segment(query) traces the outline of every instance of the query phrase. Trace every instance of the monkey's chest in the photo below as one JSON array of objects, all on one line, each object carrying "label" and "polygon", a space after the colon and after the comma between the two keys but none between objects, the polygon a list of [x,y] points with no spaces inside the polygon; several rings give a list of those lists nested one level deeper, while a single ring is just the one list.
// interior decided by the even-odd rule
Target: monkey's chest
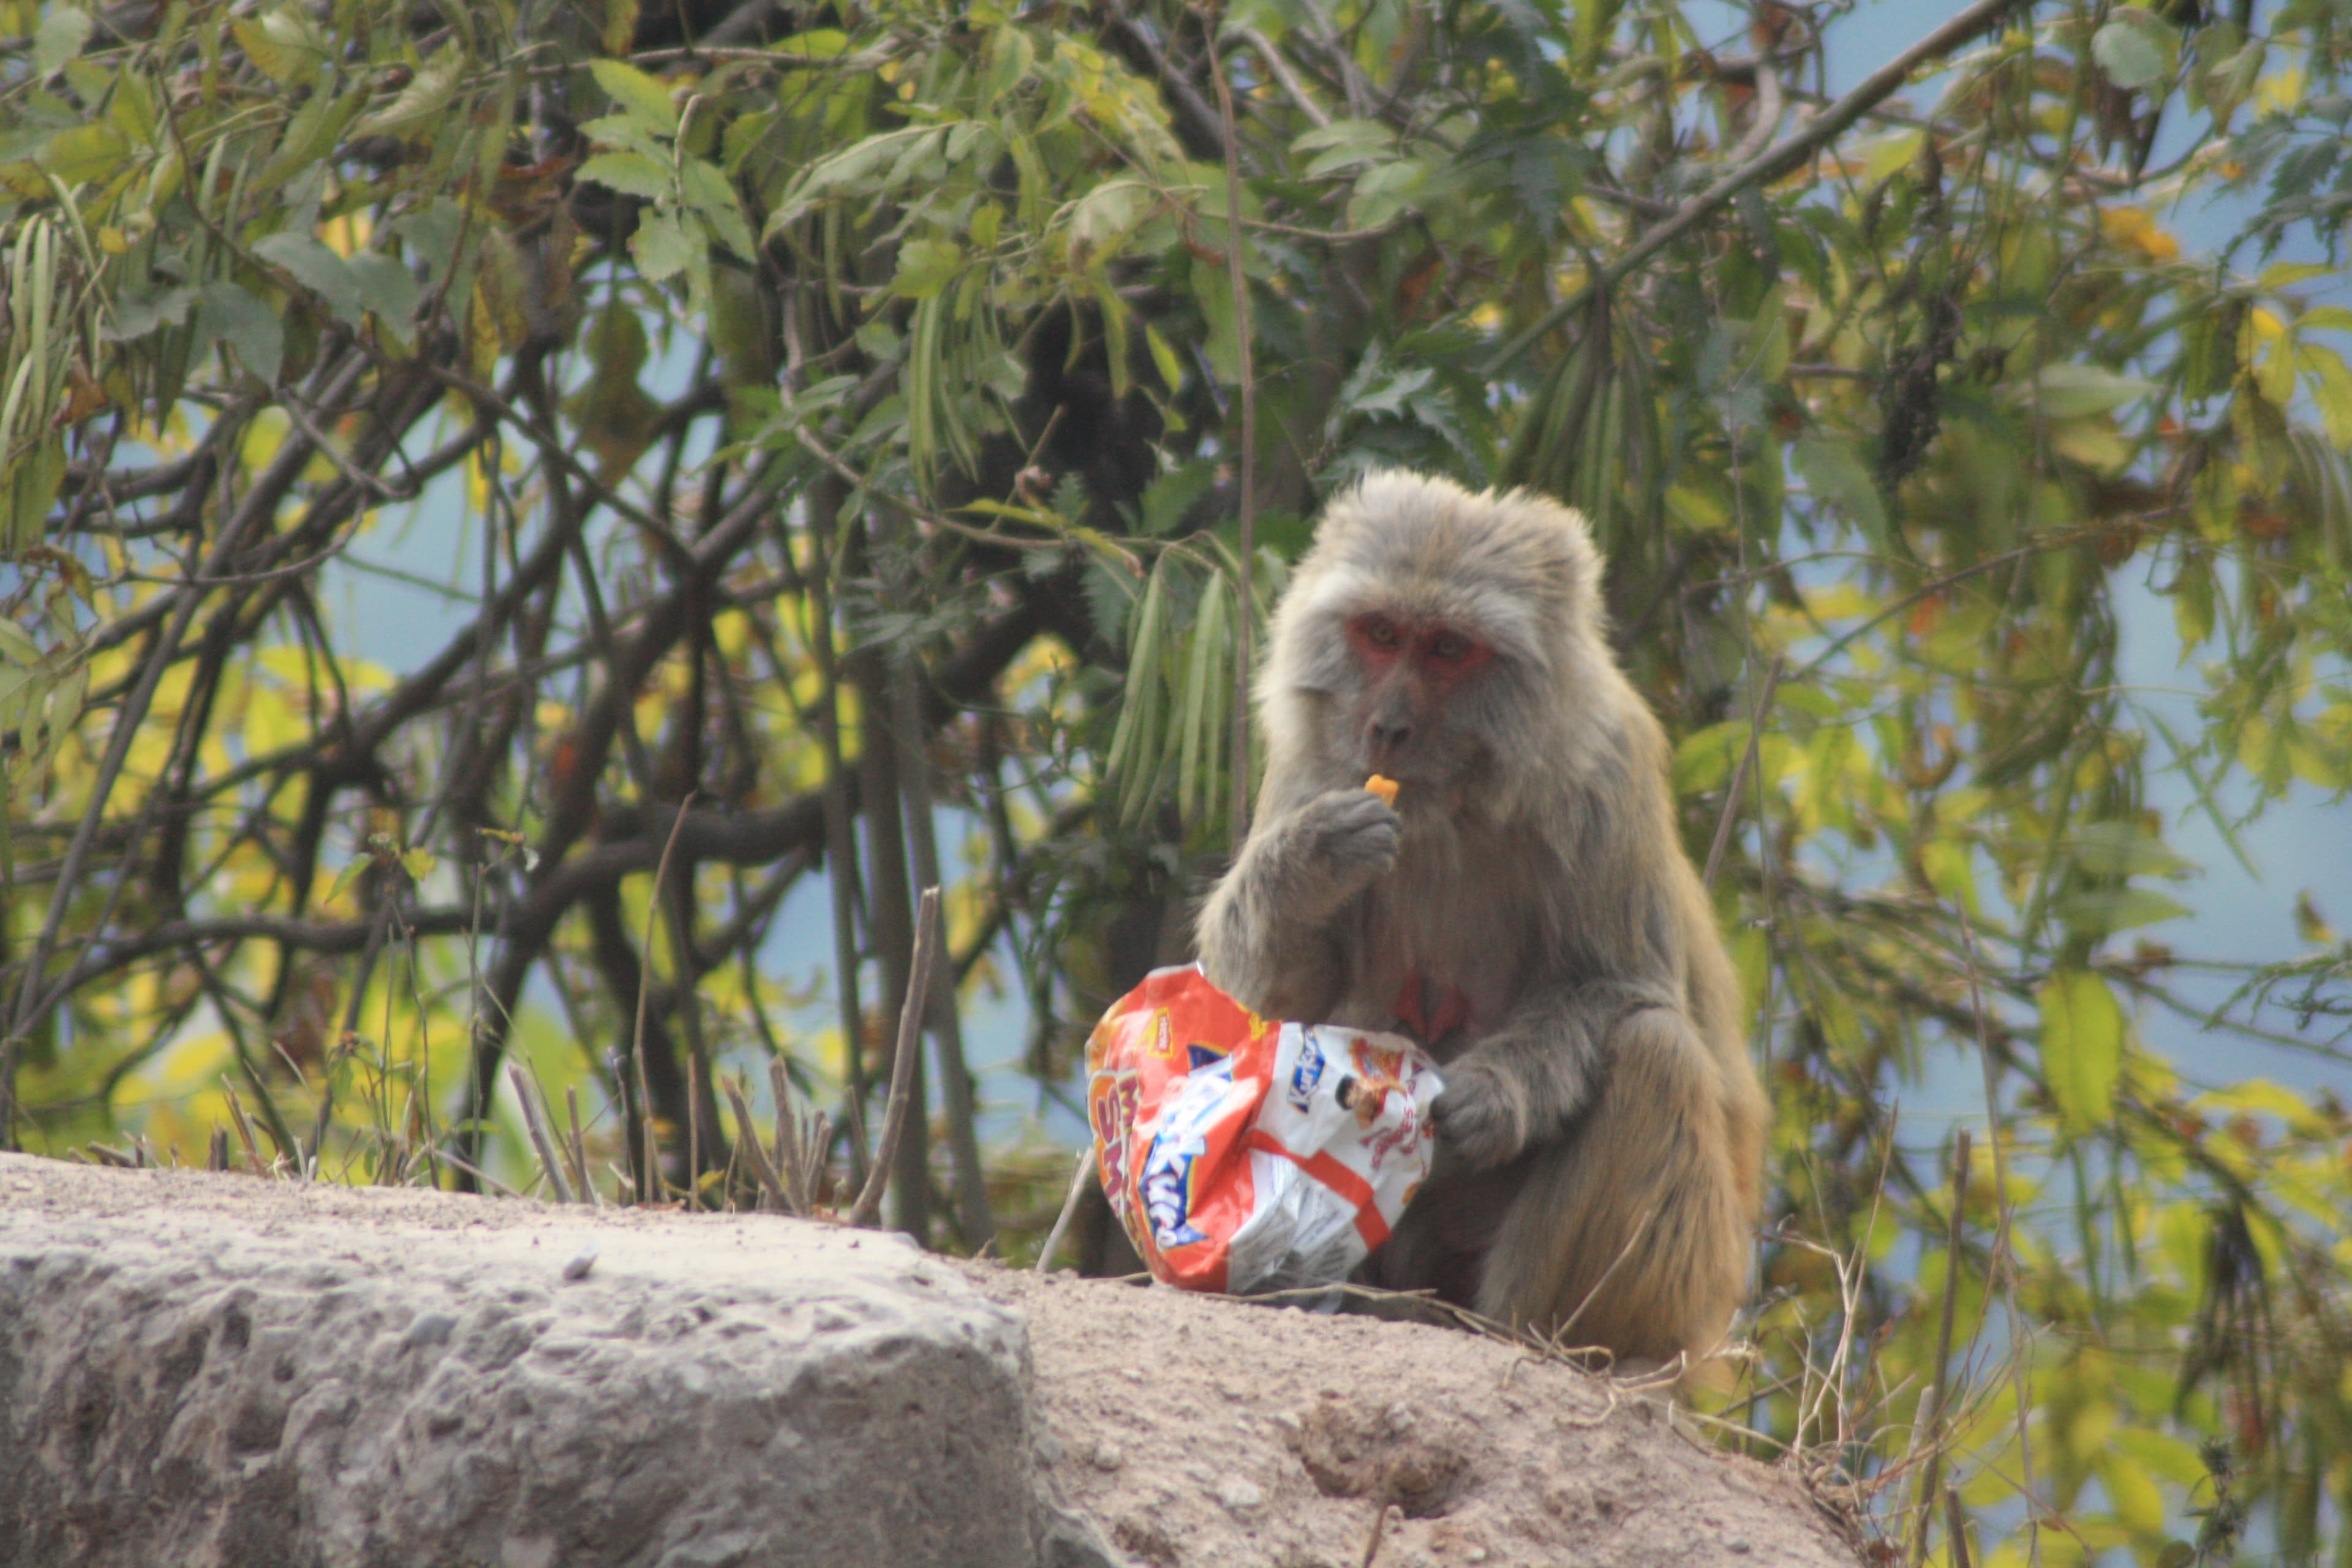
[{"label": "monkey's chest", "polygon": [[1525,933],[1459,900],[1438,900],[1445,909],[1418,907],[1400,901],[1376,900],[1367,911],[1365,937],[1339,1022],[1360,1027],[1405,1033],[1426,1044],[1444,1061],[1496,1028],[1513,1007],[1522,971]]}]

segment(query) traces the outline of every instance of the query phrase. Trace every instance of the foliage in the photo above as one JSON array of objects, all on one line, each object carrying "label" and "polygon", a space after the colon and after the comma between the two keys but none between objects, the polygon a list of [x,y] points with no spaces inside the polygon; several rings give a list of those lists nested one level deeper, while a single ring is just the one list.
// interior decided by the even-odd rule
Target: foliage
[{"label": "foliage", "polygon": [[[1675,784],[1748,984],[1779,1115],[1753,1348],[1727,1418],[1947,1563],[1941,1476],[1994,1561],[2226,1562],[2244,1538],[2287,1561],[2352,1563],[2352,1116],[2260,1080],[2202,1088],[2141,1039],[2200,968],[2147,931],[2184,910],[2149,781],[2173,771],[2228,836],[2231,803],[2352,785],[2352,315],[2308,294],[2347,214],[2346,15],[2332,3],[1977,5],[1919,52],[1933,106],[1818,91],[1843,12],[1759,3],[1726,41],[1668,0],[1438,5],[1421,0],[868,8],[180,4],[104,14],[14,0],[0,106],[1,586],[0,1135],[53,1152],[114,1137],[145,1158],[227,1157],[353,1181],[523,1184],[533,1166],[508,1059],[582,1104],[585,1173],[607,1193],[724,1203],[751,1190],[718,1101],[772,1058],[835,1107],[836,1177],[859,1181],[913,947],[913,889],[945,879],[955,997],[1018,985],[1040,1094],[1064,1093],[1084,1022],[1161,952],[1230,839],[1235,676],[1321,498],[1379,463],[1545,488],[1583,507],[1606,546],[1617,640],[1677,739]],[[954,998],[929,1009],[936,1112],[909,1119],[894,1218],[940,1245],[1030,1247],[1063,1180],[1034,1124],[982,1148]],[[2210,1027],[2344,1059],[2352,951],[2310,910],[2308,951],[2250,971]],[[455,608],[446,631],[396,669],[360,658],[330,587],[420,580]],[[2123,621],[2168,606],[2194,730],[2122,679]],[[827,994],[799,994],[772,937],[796,887],[823,880]],[[1896,1121],[1897,1095],[1980,1083],[1971,1162]],[[2217,192],[2252,214],[2228,255],[2189,256],[2166,225]],[[456,563],[403,561],[409,516],[461,522]]]}]

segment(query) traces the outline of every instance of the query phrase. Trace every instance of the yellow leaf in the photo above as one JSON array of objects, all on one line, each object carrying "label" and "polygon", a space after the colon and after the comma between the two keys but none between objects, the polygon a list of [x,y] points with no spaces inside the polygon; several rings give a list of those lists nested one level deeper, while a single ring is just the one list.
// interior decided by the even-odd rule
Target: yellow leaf
[{"label": "yellow leaf", "polygon": [[2156,262],[2178,259],[2181,249],[2179,240],[2158,226],[2145,207],[2129,206],[2106,209],[2100,214],[2102,229],[2111,240],[2138,251]]},{"label": "yellow leaf", "polygon": [[1925,139],[1925,132],[1912,131],[1892,136],[1877,143],[1867,152],[1864,173],[1864,184],[1876,185],[1913,162],[1916,157]]},{"label": "yellow leaf", "polygon": [[629,52],[633,45],[640,10],[637,0],[604,0],[604,15],[601,40],[606,53],[617,55]]},{"label": "yellow leaf", "polygon": [[2086,970],[2054,972],[2036,994],[2042,1024],[2041,1046],[2042,1064],[2053,1099],[2069,1130],[2078,1132],[2091,1131],[2112,1120],[2116,1090],[2120,1081],[2126,1027],[2124,1016],[2105,979]]}]

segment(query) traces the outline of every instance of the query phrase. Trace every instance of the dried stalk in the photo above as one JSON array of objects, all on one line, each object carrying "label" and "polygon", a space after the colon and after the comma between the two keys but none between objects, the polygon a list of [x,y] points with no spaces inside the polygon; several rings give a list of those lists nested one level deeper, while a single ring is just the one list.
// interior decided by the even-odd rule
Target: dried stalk
[{"label": "dried stalk", "polygon": [[679,804],[656,873],[649,900],[644,940],[644,957],[640,964],[632,1054],[639,1092],[639,1111],[643,1125],[643,1178],[637,1194],[640,1204],[657,1200],[662,1184],[659,1170],[657,1136],[645,1064],[645,1040],[651,975],[651,958],[654,926],[662,908],[661,893],[677,844],[696,793],[690,790]]},{"label": "dried stalk", "polygon": [[575,1183],[579,1191],[598,1207],[604,1206],[603,1199],[591,1179],[582,1128],[576,1086],[566,1086],[566,1095],[569,1123],[567,1149]]},{"label": "dried stalk", "polygon": [[1918,1527],[1914,1550],[1914,1563],[1925,1563],[1938,1492],[1942,1456],[1942,1426],[1947,1413],[1949,1359],[1954,1333],[1965,1204],[1969,1172],[1970,1132],[1965,1125],[1957,1130],[1953,1160],[1951,1209],[1948,1229],[1947,1276],[1943,1288],[1940,1322],[1932,1384],[1914,1430],[1913,1446],[1925,1445],[1925,1469],[1918,1489]]},{"label": "dried stalk", "polygon": [[509,1079],[521,1109],[527,1134],[559,1203],[569,1205],[574,1201],[572,1190],[557,1151],[535,1082],[519,1062],[508,1064]]},{"label": "dried stalk", "polygon": [[1034,1269],[1039,1275],[1048,1273],[1052,1260],[1074,1218],[1076,1210],[1097,1168],[1094,1152],[1090,1142],[1079,1153],[1063,1205],[1039,1252]]},{"label": "dried stalk", "polygon": [[[814,1184],[806,1168],[806,1157],[802,1152],[789,1073],[781,1058],[771,1058],[769,1068],[775,1117],[775,1163],[782,1172],[792,1213],[810,1215]],[[823,1141],[817,1141],[820,1158]]]},{"label": "dried stalk", "polygon": [[763,1206],[791,1214],[803,1213],[787,1193],[786,1187],[771,1163],[761,1140],[755,1120],[740,1087],[729,1082],[724,1090],[737,1121],[737,1145],[748,1162],[764,1197]]},{"label": "dried stalk", "polygon": [[[977,1132],[975,1098],[963,1051],[952,965],[937,965],[926,1001],[939,1064],[941,1097],[953,1163],[959,1225],[964,1244],[976,1253],[983,1249],[996,1235]],[[898,661],[891,677],[899,784],[904,799],[911,868],[918,885],[936,888],[942,883],[931,808],[933,796],[913,658],[910,653]]]}]

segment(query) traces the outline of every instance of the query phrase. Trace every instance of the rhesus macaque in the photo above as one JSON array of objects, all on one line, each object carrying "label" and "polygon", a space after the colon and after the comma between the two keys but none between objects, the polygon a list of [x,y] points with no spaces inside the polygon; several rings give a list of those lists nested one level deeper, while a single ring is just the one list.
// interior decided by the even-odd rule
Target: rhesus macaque
[{"label": "rhesus macaque", "polygon": [[[1617,667],[1603,635],[1599,556],[1580,515],[1529,492],[1474,495],[1445,480],[1388,471],[1333,501],[1275,617],[1258,700],[1267,769],[1247,843],[1204,907],[1199,944],[1207,976],[1263,1016],[1410,1033],[1443,1063],[1436,1168],[1361,1278],[1393,1289],[1429,1289],[1496,1320],[1648,1362],[1703,1356],[1720,1342],[1743,1292],[1768,1109],[1742,1039],[1738,987],[1704,889],[1676,838],[1662,728]],[[1393,809],[1363,784],[1375,772],[1401,784]]]}]

